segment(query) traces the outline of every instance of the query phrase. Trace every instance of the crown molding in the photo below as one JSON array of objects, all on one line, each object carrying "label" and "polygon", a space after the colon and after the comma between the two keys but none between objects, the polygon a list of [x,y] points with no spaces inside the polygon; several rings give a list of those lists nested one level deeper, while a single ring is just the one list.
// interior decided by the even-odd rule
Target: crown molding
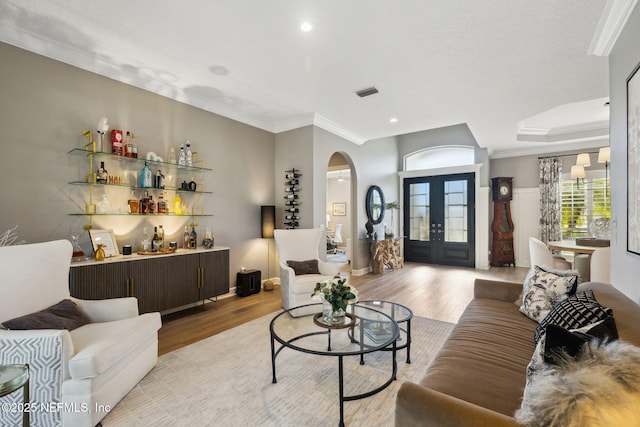
[{"label": "crown molding", "polygon": [[613,48],[638,0],[608,0],[588,50],[588,54],[599,56],[608,56]]}]

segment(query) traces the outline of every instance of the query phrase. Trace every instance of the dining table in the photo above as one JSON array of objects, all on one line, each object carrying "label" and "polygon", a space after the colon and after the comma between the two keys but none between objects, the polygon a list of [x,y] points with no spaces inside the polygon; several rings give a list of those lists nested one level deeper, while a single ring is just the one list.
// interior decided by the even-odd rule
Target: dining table
[{"label": "dining table", "polygon": [[558,241],[551,241],[547,242],[547,246],[552,250],[566,251],[571,252],[578,254],[586,254],[590,255],[596,250],[602,248],[602,246],[592,246],[577,244],[575,240],[562,240]]}]

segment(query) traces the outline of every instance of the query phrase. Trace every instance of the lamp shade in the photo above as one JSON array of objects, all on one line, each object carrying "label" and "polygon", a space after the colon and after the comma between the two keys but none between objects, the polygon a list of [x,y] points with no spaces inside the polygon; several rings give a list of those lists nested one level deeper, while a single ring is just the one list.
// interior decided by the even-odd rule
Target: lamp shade
[{"label": "lamp shade", "polygon": [[577,156],[576,165],[579,165],[584,167],[588,167],[591,165],[590,160],[590,155],[587,153],[582,153]]},{"label": "lamp shade", "polygon": [[275,220],[275,206],[261,206],[261,238],[274,238]]},{"label": "lamp shade", "polygon": [[570,175],[572,179],[585,178],[585,172],[584,167],[585,166],[576,164],[571,167],[571,175]]},{"label": "lamp shade", "polygon": [[610,161],[610,147],[602,147],[599,149],[598,158],[598,163],[609,163]]}]

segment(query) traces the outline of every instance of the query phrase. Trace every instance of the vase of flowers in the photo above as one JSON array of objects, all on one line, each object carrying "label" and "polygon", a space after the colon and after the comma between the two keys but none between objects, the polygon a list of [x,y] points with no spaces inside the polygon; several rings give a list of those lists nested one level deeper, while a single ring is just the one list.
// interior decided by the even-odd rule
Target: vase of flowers
[{"label": "vase of flowers", "polygon": [[323,322],[330,324],[340,324],[344,323],[346,310],[349,301],[353,300],[354,303],[357,299],[357,291],[352,287],[346,284],[347,280],[338,274],[332,278],[316,284],[314,291],[311,295],[313,298],[323,302]]}]

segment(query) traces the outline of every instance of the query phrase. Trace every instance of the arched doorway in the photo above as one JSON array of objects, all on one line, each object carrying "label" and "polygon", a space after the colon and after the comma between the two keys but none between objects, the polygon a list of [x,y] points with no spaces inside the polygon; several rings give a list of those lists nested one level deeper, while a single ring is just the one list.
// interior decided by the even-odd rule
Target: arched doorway
[{"label": "arched doorway", "polygon": [[355,206],[352,199],[354,180],[354,175],[351,162],[347,155],[337,152],[329,158],[326,176],[326,215],[325,226],[328,238],[327,253],[327,261],[346,262],[352,260],[352,246],[355,222],[353,218],[355,210]]}]

